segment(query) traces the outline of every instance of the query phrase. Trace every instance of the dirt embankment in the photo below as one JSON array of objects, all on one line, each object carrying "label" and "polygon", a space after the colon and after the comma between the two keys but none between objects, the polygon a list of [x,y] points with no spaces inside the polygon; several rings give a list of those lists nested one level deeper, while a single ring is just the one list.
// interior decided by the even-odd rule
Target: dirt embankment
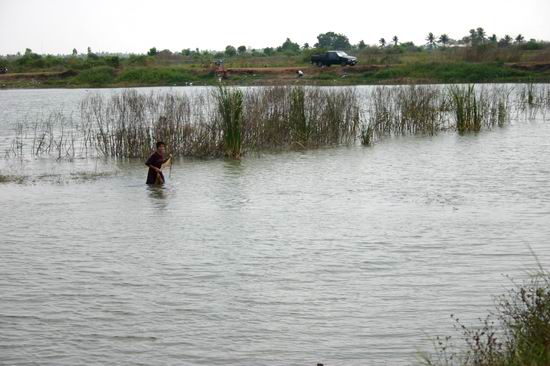
[{"label": "dirt embankment", "polygon": [[18,80],[16,79],[25,80],[41,80],[55,78],[64,78],[71,77],[77,75],[77,72],[72,70],[66,70],[68,71],[54,72],[39,72],[17,73],[12,73],[0,74],[0,80]]},{"label": "dirt embankment", "polygon": [[549,71],[550,69],[550,62],[520,62],[516,63],[509,63],[505,64],[505,65],[513,68],[522,70],[540,72]]},{"label": "dirt embankment", "polygon": [[333,72],[337,74],[360,73],[371,71],[375,71],[389,67],[389,65],[357,65],[355,66],[347,66],[343,67],[339,66],[325,67],[310,66],[300,67],[265,67],[243,68],[227,68],[226,70],[228,74],[239,75],[253,75],[264,74],[272,76],[283,75],[295,75],[300,69],[306,75],[317,75],[323,72]]}]

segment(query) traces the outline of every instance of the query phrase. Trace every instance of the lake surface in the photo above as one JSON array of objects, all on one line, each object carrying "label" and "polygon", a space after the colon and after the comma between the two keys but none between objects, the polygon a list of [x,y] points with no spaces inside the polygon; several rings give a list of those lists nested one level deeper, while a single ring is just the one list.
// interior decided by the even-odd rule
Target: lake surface
[{"label": "lake surface", "polygon": [[[26,174],[23,184],[0,182],[0,364],[243,365],[402,365],[415,364],[419,351],[432,351],[431,339],[437,334],[453,334],[451,312],[466,320],[484,316],[492,306],[494,297],[512,286],[504,274],[522,280],[537,266],[529,247],[547,269],[550,262],[550,120],[542,116],[530,119],[518,113],[509,126],[473,135],[446,133],[436,136],[389,139],[369,148],[356,146],[245,157],[242,161],[178,159],[165,189],[154,189],[144,186],[146,171],[141,161],[117,163],[87,159],[60,162],[50,159],[0,160],[0,174]],[[18,117],[61,107],[67,113],[74,112],[87,90],[22,90],[1,92],[0,139],[6,146],[12,121]]]}]

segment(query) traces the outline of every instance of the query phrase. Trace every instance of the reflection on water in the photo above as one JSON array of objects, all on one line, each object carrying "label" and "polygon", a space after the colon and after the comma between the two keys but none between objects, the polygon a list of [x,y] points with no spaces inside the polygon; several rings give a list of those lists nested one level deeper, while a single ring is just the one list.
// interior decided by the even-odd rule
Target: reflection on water
[{"label": "reflection on water", "polygon": [[156,209],[161,210],[165,210],[168,208],[169,202],[168,200],[172,193],[173,193],[172,188],[165,185],[146,185],[146,189],[149,197],[151,199],[151,203]]},{"label": "reflection on water", "polygon": [[[165,187],[145,186],[146,169],[141,160],[118,163],[81,160],[72,162],[28,161],[21,167],[25,181],[0,183],[0,346],[1,364],[48,363],[59,365],[90,364],[291,365],[407,365],[415,361],[417,351],[432,349],[428,335],[452,333],[450,313],[459,314],[464,321],[484,315],[492,305],[492,297],[511,284],[502,274],[520,278],[537,265],[529,249],[530,245],[543,265],[550,263],[550,192],[548,188],[550,155],[550,123],[541,119],[529,121],[518,119],[508,127],[474,135],[442,134],[438,136],[388,140],[371,148],[354,147],[250,156],[239,162],[227,160],[178,160]],[[93,179],[79,173],[93,171]],[[37,179],[41,174],[59,178]]]},{"label": "reflection on water", "polygon": [[151,198],[163,200],[167,197],[165,189],[166,189],[164,186],[160,185],[146,185],[148,191]]}]

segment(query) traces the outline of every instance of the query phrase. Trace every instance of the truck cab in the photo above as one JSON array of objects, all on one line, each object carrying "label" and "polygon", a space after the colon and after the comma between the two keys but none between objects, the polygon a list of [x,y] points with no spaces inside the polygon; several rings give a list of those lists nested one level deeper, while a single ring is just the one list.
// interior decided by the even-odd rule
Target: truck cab
[{"label": "truck cab", "polygon": [[311,55],[311,63],[321,67],[322,66],[340,65],[345,66],[354,66],[357,62],[357,58],[349,55],[343,51],[328,51],[323,54]]}]

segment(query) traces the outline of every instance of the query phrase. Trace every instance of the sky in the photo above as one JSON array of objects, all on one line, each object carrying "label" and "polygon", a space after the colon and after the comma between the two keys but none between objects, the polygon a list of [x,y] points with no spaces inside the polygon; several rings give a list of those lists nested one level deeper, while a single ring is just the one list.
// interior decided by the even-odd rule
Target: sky
[{"label": "sky", "polygon": [[443,33],[460,40],[472,28],[483,27],[487,33],[499,36],[523,34],[527,38],[550,40],[550,0],[495,1],[473,0],[390,0],[378,1],[334,0],[330,1],[288,0],[265,1],[231,0],[194,0],[190,1],[164,0],[0,0],[0,54],[14,54],[30,47],[35,53],[68,54],[74,48],[85,53],[88,46],[95,52],[145,53],[150,47],[180,51],[186,48],[196,49],[222,50],[228,45],[256,48],[273,47],[282,44],[287,37],[301,45],[307,42],[313,46],[318,34],[329,31],[346,34],[354,45],[363,39],[367,44],[376,44],[382,36],[388,41],[396,34],[401,42],[412,41],[418,44],[424,44],[427,33],[432,32],[437,36]]}]

